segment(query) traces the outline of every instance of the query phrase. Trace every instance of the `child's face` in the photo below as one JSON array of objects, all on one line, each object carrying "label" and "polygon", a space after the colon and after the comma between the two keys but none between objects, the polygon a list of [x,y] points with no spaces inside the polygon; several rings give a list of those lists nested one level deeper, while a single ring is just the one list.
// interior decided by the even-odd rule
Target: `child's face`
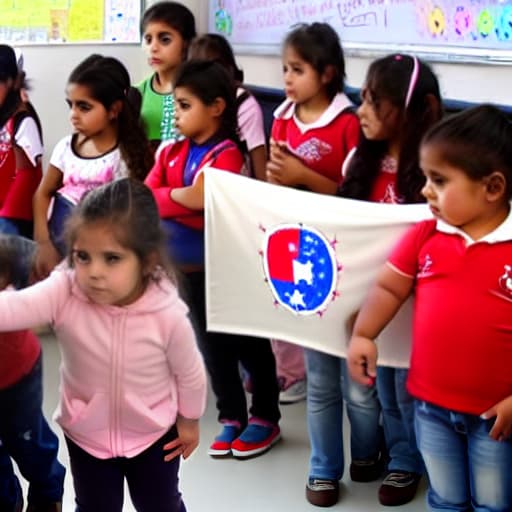
[{"label": "child's face", "polygon": [[180,33],[165,23],[158,21],[153,21],[146,25],[143,36],[144,47],[148,57],[148,63],[156,73],[165,72],[174,70],[183,62],[185,53],[185,43]]},{"label": "child's face", "polygon": [[361,128],[365,137],[369,140],[381,141],[392,140],[396,138],[398,134],[399,122],[399,111],[388,99],[380,99],[377,105],[371,93],[368,88],[363,88],[361,95],[362,102],[357,111],[360,122]]},{"label": "child's face", "polygon": [[70,121],[75,131],[89,137],[96,136],[102,133],[111,123],[115,116],[113,112],[107,110],[102,103],[93,98],[90,93],[89,87],[74,83],[69,83],[66,90],[66,98],[70,111]]},{"label": "child's face", "polygon": [[215,103],[211,105],[206,105],[186,87],[176,87],[174,92],[175,96],[176,110],[176,126],[180,133],[198,143],[202,143],[209,139],[218,130],[223,109],[222,105]]},{"label": "child's face", "polygon": [[297,53],[293,47],[288,46],[284,49],[283,56],[283,69],[285,92],[287,98],[298,104],[303,104],[313,101],[317,98],[326,99],[327,95],[325,87],[326,81],[311,64],[307,62]]},{"label": "child's face", "polygon": [[426,144],[420,148],[420,165],[426,178],[426,182],[421,192],[426,199],[434,216],[453,226],[457,227],[470,235],[478,231],[488,217],[489,205],[487,198],[488,187],[486,179],[474,180],[470,179],[465,172],[445,162],[438,147]]},{"label": "child's face", "polygon": [[114,236],[110,225],[103,223],[87,224],[79,228],[78,235],[72,249],[72,258],[79,287],[91,301],[97,304],[123,306],[134,302],[144,293],[143,272],[141,263],[135,252],[120,245]]}]

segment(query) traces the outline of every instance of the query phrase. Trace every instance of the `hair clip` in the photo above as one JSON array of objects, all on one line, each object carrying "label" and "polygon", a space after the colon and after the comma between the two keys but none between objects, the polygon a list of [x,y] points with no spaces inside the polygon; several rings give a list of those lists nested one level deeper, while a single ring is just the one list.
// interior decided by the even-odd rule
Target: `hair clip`
[{"label": "hair clip", "polygon": [[419,61],[416,56],[410,56],[413,60],[413,69],[411,73],[409,84],[406,96],[405,103],[405,108],[407,109],[412,97],[414,90],[416,86],[419,74],[419,70],[420,66]]},{"label": "hair clip", "polygon": [[396,54],[394,57],[395,60],[398,61],[402,60],[403,56],[400,54]]}]

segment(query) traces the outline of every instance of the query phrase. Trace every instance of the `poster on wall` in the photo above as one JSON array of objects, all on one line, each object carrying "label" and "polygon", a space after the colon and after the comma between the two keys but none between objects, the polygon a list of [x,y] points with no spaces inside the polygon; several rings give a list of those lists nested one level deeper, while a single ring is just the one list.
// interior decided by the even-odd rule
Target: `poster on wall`
[{"label": "poster on wall", "polygon": [[142,7],[140,0],[0,0],[0,41],[12,45],[27,45],[73,43],[140,43],[139,25]]},{"label": "poster on wall", "polygon": [[279,0],[211,0],[209,6],[209,30],[225,35],[238,50],[251,53],[277,53],[287,31],[296,24],[320,21],[330,23],[339,33],[345,48],[353,53],[374,53],[396,51],[411,51],[445,60],[470,59],[512,62],[512,1],[508,0]]}]

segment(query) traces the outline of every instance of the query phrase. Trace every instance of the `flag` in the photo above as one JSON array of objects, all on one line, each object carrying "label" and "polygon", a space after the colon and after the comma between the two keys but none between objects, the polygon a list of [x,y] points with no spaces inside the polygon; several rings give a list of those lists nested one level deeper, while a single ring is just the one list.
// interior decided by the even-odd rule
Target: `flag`
[{"label": "flag", "polygon": [[[205,173],[205,217],[207,324],[209,330],[284,340],[341,357],[345,356],[350,333],[347,324],[359,308],[370,286],[397,239],[415,222],[432,217],[427,205],[400,205],[365,202],[318,194],[275,185],[209,168]],[[407,367],[409,363],[413,302],[410,298],[378,338],[379,364],[396,367]]]}]

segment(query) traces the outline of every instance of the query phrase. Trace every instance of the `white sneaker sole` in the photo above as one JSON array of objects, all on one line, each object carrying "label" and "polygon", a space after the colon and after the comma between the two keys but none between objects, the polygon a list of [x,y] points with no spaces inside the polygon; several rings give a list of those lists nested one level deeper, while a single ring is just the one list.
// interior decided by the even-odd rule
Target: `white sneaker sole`
[{"label": "white sneaker sole", "polygon": [[234,458],[247,458],[263,453],[267,451],[282,438],[280,432],[269,444],[263,447],[259,447],[252,450],[245,451],[241,451],[234,449],[230,450]]}]

